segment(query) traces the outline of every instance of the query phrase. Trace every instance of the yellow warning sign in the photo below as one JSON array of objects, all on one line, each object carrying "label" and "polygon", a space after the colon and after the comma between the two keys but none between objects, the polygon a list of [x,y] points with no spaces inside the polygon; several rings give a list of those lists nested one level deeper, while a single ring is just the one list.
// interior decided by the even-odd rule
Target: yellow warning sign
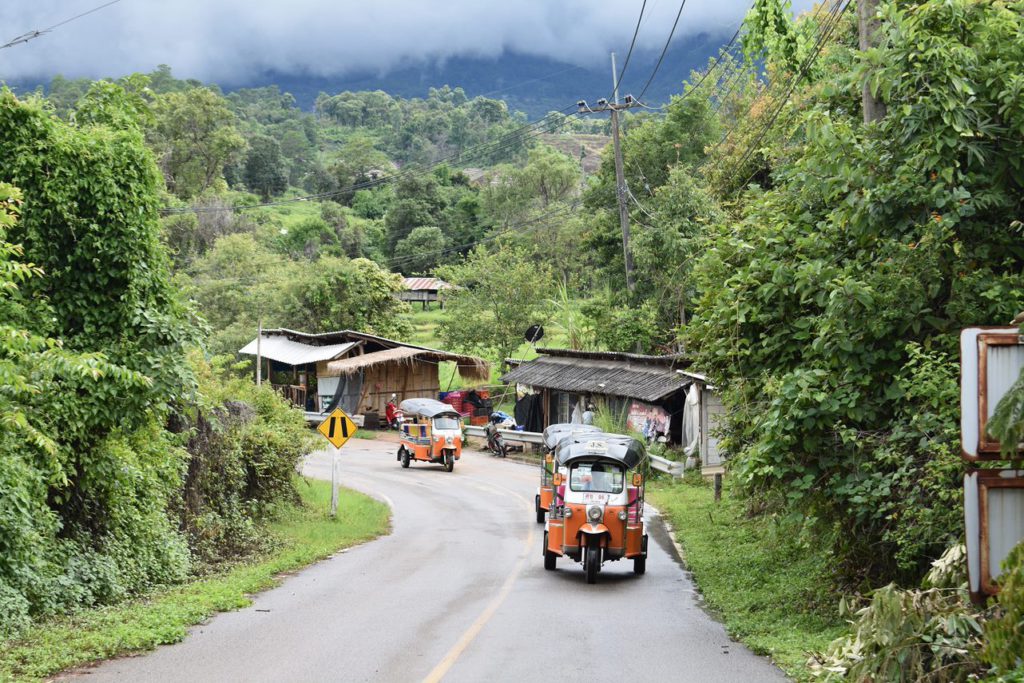
[{"label": "yellow warning sign", "polygon": [[354,434],[357,428],[355,424],[352,420],[345,412],[337,407],[317,428],[320,433],[337,448],[341,448]]}]

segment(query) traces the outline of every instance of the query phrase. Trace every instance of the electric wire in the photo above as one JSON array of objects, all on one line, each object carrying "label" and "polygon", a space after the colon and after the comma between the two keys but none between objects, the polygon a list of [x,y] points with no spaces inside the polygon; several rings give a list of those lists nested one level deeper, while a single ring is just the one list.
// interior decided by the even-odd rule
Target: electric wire
[{"label": "electric wire", "polygon": [[579,114],[569,110],[577,108],[573,105],[550,114],[537,121],[520,127],[494,140],[479,144],[467,149],[454,152],[424,166],[415,166],[411,165],[392,174],[387,174],[342,188],[283,199],[258,203],[244,206],[212,207],[163,207],[160,212],[165,215],[211,213],[241,211],[285,205],[297,202],[321,200],[343,195],[362,189],[369,189],[397,181],[409,177],[419,177],[428,174],[438,167],[451,161],[456,161],[477,159],[485,155],[499,155],[510,149],[519,148],[528,141],[547,133],[546,126],[556,122],[556,117],[565,116],[559,125]]},{"label": "electric wire", "polygon": [[10,48],[18,44],[24,43],[48,33],[54,29],[98,11],[116,3],[120,2],[120,0],[110,0],[110,1],[87,11],[64,20],[44,29],[38,30],[32,30],[14,38],[2,45],[0,45],[0,49]]},{"label": "electric wire", "polygon": [[[706,156],[705,161],[694,170],[697,170],[709,163],[715,153],[732,135],[739,127],[742,122],[748,118],[754,107],[758,99],[756,98],[747,108],[743,116],[739,116],[735,117],[732,124]],[[811,19],[816,21],[825,3],[822,3],[816,9]],[[816,44],[820,41],[824,31],[824,26],[818,28]],[[795,77],[793,73],[783,88],[788,87]],[[835,10],[838,5],[834,5],[830,11],[829,16]],[[721,104],[725,100],[720,100],[717,111],[721,108]]]},{"label": "electric wire", "polygon": [[[848,0],[841,6],[836,4],[826,21],[815,44],[797,73],[790,79],[786,92],[759,134],[748,148],[736,168],[741,168],[754,153],[777,119],[779,115],[786,106],[796,86],[804,77],[817,59],[828,40],[834,32],[843,15],[850,4],[850,0]],[[756,176],[756,171],[750,177]]]},{"label": "electric wire", "polygon": [[656,64],[651,74],[643,88],[640,94],[636,99],[641,100],[657,74],[667,52],[669,47],[683,10],[686,4],[686,0],[682,0],[667,40]]},{"label": "electric wire", "polygon": [[624,76],[629,64],[631,56],[634,50],[639,31],[643,20],[645,8],[647,4],[647,0],[643,0],[642,6],[639,14],[633,36],[623,65],[616,78],[616,86],[621,85]]},{"label": "electric wire", "polygon": [[463,251],[479,245],[493,241],[512,232],[525,233],[543,226],[544,221],[567,214],[576,209],[581,201],[577,199],[570,204],[561,206],[533,218],[506,227],[494,232],[487,236],[467,243],[430,252],[421,252],[408,256],[391,258],[386,263],[391,270],[396,266],[427,256],[442,255]]}]

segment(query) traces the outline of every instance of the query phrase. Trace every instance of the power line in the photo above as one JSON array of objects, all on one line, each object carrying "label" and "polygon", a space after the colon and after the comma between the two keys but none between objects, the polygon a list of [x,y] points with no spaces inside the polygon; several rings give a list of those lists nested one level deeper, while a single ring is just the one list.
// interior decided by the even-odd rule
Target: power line
[{"label": "power line", "polygon": [[416,177],[425,175],[445,163],[458,160],[479,158],[485,154],[494,155],[519,147],[528,141],[546,133],[545,127],[554,123],[559,115],[566,118],[558,125],[563,125],[565,121],[579,113],[569,111],[573,106],[552,113],[535,122],[520,127],[492,141],[481,143],[465,150],[456,151],[423,167],[402,169],[396,173],[382,176],[345,187],[325,192],[237,207],[163,207],[161,211],[164,215],[232,212],[285,205],[301,201],[312,201],[332,198],[362,189],[369,189],[387,184],[408,177]]},{"label": "power line", "polygon": [[[704,162],[694,170],[698,170],[710,161],[711,157],[739,127],[741,122],[747,118],[752,111],[757,99],[754,100],[746,110],[742,117],[735,117],[733,123],[707,156]],[[821,3],[816,9],[811,19],[816,21],[825,3]],[[825,29],[821,26],[818,30],[816,42],[820,41]],[[830,17],[838,5],[834,5],[830,11],[829,15]],[[793,82],[794,74],[787,82],[786,87]],[[739,79],[738,77],[729,90],[730,93]],[[717,110],[721,108],[722,103],[724,103],[724,99],[719,102]],[[744,70],[739,70],[736,75],[741,76]]]},{"label": "power line", "polygon": [[[839,7],[838,3],[833,10],[835,15],[826,20],[826,26],[801,69],[798,77],[792,79],[786,94],[759,135],[741,159],[737,168],[742,169],[743,165],[754,151],[774,124],[777,118],[787,103],[796,85],[807,72],[812,64],[816,62],[823,48],[840,22],[843,15],[850,5],[850,0],[847,0],[839,11],[835,12]],[[744,187],[757,173],[761,169],[756,169],[737,189]]]},{"label": "power line", "polygon": [[647,2],[647,0],[643,0],[642,6],[638,17],[637,22],[628,52],[625,60],[616,80],[617,84],[621,84],[624,75],[628,67],[632,53],[636,44],[637,37],[642,23]]},{"label": "power line", "polygon": [[683,10],[687,0],[683,0],[680,4],[679,9],[671,30],[657,62],[648,80],[637,99],[641,100],[654,79],[661,65],[669,47]]},{"label": "power line", "polygon": [[403,257],[393,257],[387,261],[388,267],[393,270],[395,266],[427,256],[444,255],[465,250],[492,241],[512,232],[528,232],[539,227],[543,221],[566,214],[577,208],[580,202],[576,200],[570,204],[550,211],[523,222],[508,226],[486,237],[464,244],[430,252],[423,252]]},{"label": "power line", "polygon": [[18,44],[26,43],[31,40],[46,34],[59,27],[105,8],[121,1],[119,0],[111,0],[111,1],[87,11],[64,20],[41,30],[32,30],[14,38],[2,45],[0,45],[0,49],[10,48]]}]

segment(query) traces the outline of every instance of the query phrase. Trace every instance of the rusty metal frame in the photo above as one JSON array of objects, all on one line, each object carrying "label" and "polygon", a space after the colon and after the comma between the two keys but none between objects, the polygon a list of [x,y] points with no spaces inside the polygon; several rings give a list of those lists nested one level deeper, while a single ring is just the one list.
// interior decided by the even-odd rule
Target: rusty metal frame
[{"label": "rusty metal frame", "polygon": [[1021,335],[1007,334],[979,334],[978,339],[978,413],[979,431],[978,460],[1006,460],[1001,454],[1001,445],[997,440],[991,439],[987,433],[988,413],[988,398],[987,375],[988,356],[987,351],[989,346],[1024,346],[1024,339]]},{"label": "rusty metal frame", "polygon": [[978,477],[978,495],[980,530],[980,585],[982,594],[990,596],[996,595],[999,591],[999,587],[993,580],[990,565],[989,550],[989,523],[988,494],[991,489],[1019,489],[1024,490],[1024,476],[1005,477],[1000,475],[1006,470],[989,469],[991,470],[976,470]]}]

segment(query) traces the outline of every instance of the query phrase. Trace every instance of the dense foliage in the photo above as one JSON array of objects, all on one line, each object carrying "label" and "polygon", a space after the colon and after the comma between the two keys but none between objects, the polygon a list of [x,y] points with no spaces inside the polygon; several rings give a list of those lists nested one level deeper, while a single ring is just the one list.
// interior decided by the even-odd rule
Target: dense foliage
[{"label": "dense foliage", "polygon": [[[161,175],[142,138],[144,121],[129,89],[103,83],[86,95],[76,126],[58,120],[38,101],[21,102],[5,89],[0,95],[0,424],[0,635],[16,633],[34,616],[68,612],[82,606],[110,603],[186,577],[198,561],[234,555],[240,540],[260,535],[239,533],[257,523],[263,506],[291,496],[290,477],[306,431],[275,395],[246,393],[242,385],[199,386],[185,349],[199,339],[193,315],[173,287],[157,218]],[[194,446],[185,430],[191,415],[215,413],[228,397],[249,401],[256,408],[245,425],[220,432],[233,440],[205,450]],[[217,475],[198,485],[196,503],[189,497],[195,472],[216,467]]]},{"label": "dense foliage", "polygon": [[845,24],[847,37],[828,51],[829,74],[812,87],[824,96],[793,114],[800,140],[770,151],[770,190],[746,194],[734,211],[735,221],[712,232],[695,273],[703,293],[690,332],[700,366],[720,379],[730,409],[728,445],[735,455],[734,469],[751,491],[776,497],[841,529],[841,553],[854,570],[890,576],[916,576],[961,532],[955,490],[960,469],[956,450],[956,330],[965,325],[1007,320],[1024,305],[1023,248],[1015,221],[1020,217],[1024,171],[1018,164],[1024,142],[1024,120],[1017,95],[1024,48],[1017,39],[1024,26],[1020,3],[926,2],[911,6],[887,5],[885,42],[867,58],[881,67],[871,75],[889,105],[889,115],[877,124],[864,125],[853,102],[864,70],[851,54],[852,23]]}]

